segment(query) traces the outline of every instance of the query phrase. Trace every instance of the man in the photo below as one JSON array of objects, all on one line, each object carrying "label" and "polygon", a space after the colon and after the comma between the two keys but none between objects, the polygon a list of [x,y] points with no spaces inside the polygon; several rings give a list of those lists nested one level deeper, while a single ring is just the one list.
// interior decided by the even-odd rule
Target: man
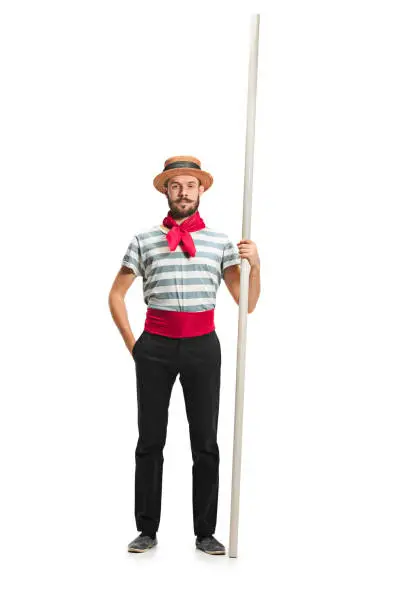
[{"label": "man", "polygon": [[[143,552],[156,545],[161,509],[163,450],[166,439],[169,403],[175,378],[180,375],[189,427],[193,464],[193,518],[196,548],[210,554],[225,554],[225,548],[214,536],[217,514],[219,478],[219,451],[217,443],[217,433],[220,387],[221,350],[214,323],[216,293],[223,278],[235,302],[239,304],[240,278],[240,258],[247,258],[251,266],[249,287],[248,312],[254,311],[260,292],[260,260],[255,243],[250,240],[239,241],[236,248],[225,233],[218,232],[206,226],[198,211],[201,195],[212,185],[213,177],[202,169],[199,159],[189,156],[179,156],[166,159],[164,170],[153,181],[154,187],[167,196],[169,211],[162,224],[135,234],[129,245],[109,295],[109,304],[113,318],[135,362],[136,370],[139,436],[135,456],[135,517],[137,529],[141,532],[128,546],[128,552]],[[124,299],[127,291],[137,276],[143,277],[143,294],[147,309],[144,329],[136,342],[129,323]]]}]

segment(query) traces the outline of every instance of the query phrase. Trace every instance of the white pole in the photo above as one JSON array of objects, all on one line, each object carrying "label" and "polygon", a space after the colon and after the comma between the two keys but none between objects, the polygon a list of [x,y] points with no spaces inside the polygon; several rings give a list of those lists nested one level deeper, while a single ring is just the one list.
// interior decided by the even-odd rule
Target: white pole
[{"label": "white pole", "polygon": [[[247,320],[250,264],[247,259],[241,259],[239,312],[237,356],[235,409],[232,481],[229,550],[229,557],[237,557],[240,480],[241,465],[243,411]],[[256,14],[251,17],[250,36],[250,50],[247,107],[246,145],[242,235],[242,239],[250,239],[251,228],[252,195],[255,128],[257,81],[260,15]]]}]

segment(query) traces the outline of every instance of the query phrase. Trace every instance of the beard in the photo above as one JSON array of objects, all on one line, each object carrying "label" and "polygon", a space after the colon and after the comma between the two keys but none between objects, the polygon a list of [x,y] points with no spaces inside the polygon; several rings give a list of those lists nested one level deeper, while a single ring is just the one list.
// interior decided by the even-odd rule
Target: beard
[{"label": "beard", "polygon": [[189,200],[181,200],[178,198],[172,201],[167,193],[166,194],[170,211],[170,215],[175,219],[183,219],[189,217],[194,214],[197,210],[199,206],[200,201],[200,197],[198,196],[196,202]]}]

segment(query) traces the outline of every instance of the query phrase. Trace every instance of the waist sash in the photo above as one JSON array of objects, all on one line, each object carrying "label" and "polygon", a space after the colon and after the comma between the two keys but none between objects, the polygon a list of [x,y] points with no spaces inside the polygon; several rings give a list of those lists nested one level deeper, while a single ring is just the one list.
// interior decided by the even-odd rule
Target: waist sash
[{"label": "waist sash", "polygon": [[214,315],[215,309],[196,312],[184,312],[147,308],[144,330],[151,333],[176,338],[198,336],[209,333],[215,330]]}]

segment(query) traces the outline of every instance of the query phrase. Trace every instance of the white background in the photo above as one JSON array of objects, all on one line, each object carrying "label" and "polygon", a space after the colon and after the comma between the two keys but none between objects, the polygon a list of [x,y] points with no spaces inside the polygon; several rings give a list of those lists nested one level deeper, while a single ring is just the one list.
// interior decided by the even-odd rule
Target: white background
[{"label": "white background", "polygon": [[[2,2],[0,15],[1,95],[0,119],[2,312],[1,537],[3,609],[80,610],[182,609],[199,611],[230,606],[288,611],[406,611],[408,603],[407,393],[407,281],[408,41],[404,2],[294,2],[248,3],[239,7],[175,3],[137,8],[135,2]],[[212,557],[194,549],[191,495],[191,456],[186,415],[178,380],[172,395],[164,465],[162,511],[157,548],[143,555],[127,554],[127,543],[137,535],[133,514],[134,451],[138,440],[135,368],[108,310],[108,293],[130,239],[139,228],[162,222],[168,203],[151,185],[167,156],[193,154],[214,177],[214,186],[201,198],[200,213],[208,225],[227,232],[236,243],[241,238],[250,14],[261,12],[252,232],[261,258],[261,299],[248,320],[248,330],[238,558]],[[216,535],[228,548],[238,309],[223,283],[218,293],[216,324],[222,348],[222,387],[219,423],[220,492]],[[136,338],[143,329],[145,310],[139,278],[127,295],[128,312]]]}]

